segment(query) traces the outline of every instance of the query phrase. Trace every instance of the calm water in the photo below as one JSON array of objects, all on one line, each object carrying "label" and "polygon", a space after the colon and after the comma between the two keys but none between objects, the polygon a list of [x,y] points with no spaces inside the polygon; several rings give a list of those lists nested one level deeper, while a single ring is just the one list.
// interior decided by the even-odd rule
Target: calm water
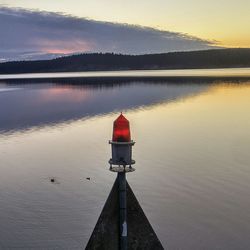
[{"label": "calm water", "polygon": [[13,74],[0,74],[0,79],[31,79],[38,78],[42,79],[47,78],[53,79],[51,78],[83,78],[81,77],[89,78],[93,78],[104,77],[102,78],[117,77],[121,78],[126,77],[141,78],[156,77],[154,78],[168,77],[250,77],[250,68],[219,68],[215,69],[186,69],[164,70],[138,70],[106,71],[101,71],[79,72],[67,72],[45,73],[35,73]]},{"label": "calm water", "polygon": [[[53,82],[46,80],[35,82],[31,80],[27,82],[21,81],[0,83],[0,245],[0,249],[84,249],[116,176],[108,170],[108,160],[110,156],[110,147],[107,142],[111,137],[113,121],[122,110],[131,122],[132,136],[136,143],[134,150],[134,158],[137,162],[135,173],[128,174],[127,178],[153,227],[166,249],[250,249],[250,153],[250,81],[218,81],[190,80],[178,82],[164,81],[144,81],[118,82],[114,80],[105,84],[84,81],[77,82],[70,80]],[[57,179],[55,184],[49,182],[50,177]]]}]

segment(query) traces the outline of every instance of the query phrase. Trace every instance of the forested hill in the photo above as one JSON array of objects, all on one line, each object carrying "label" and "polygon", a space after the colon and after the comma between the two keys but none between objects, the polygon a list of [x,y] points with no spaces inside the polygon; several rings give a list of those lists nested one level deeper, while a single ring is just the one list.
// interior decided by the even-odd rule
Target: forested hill
[{"label": "forested hill", "polygon": [[100,53],[88,54],[78,54],[80,55],[67,56],[51,60],[29,61],[20,61],[0,63],[0,74],[23,73],[48,72],[62,72],[85,71],[95,71],[118,70],[152,69],[170,69],[215,68],[244,67],[250,67],[250,49],[239,49],[217,49],[200,51],[180,52],[175,52],[160,54],[132,55],[124,55],[108,53],[104,54]]}]

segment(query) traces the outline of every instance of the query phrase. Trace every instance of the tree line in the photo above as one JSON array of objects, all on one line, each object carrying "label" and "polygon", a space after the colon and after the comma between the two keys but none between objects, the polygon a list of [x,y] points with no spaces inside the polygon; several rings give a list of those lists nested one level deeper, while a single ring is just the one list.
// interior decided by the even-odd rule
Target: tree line
[{"label": "tree line", "polygon": [[250,49],[246,48],[239,48],[237,49],[215,49],[199,51],[175,52],[156,54],[134,55],[128,55],[109,53],[90,53],[67,56],[49,60],[25,61],[16,61],[0,63],[0,74],[25,73],[57,72],[91,71],[122,70],[159,69],[182,69],[205,68],[219,68],[242,67],[250,67]]}]

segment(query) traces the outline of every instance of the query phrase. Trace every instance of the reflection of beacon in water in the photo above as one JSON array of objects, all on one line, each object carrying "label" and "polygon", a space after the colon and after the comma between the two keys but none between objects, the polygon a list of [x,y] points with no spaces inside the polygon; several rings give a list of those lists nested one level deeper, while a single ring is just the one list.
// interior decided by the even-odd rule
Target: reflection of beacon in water
[{"label": "reflection of beacon in water", "polygon": [[[113,134],[112,141],[108,141],[111,145],[112,149],[112,157],[109,162],[110,164],[110,170],[117,172],[124,171],[126,166],[130,166],[129,167],[127,171],[131,171],[132,170],[131,165],[135,163],[135,162],[132,158],[132,147],[135,143],[135,142],[131,140],[129,121],[122,115],[124,114],[120,114],[120,116],[114,121],[113,128]],[[117,168],[113,168],[112,165],[116,165],[120,166]],[[121,165],[123,168],[120,167]]]}]

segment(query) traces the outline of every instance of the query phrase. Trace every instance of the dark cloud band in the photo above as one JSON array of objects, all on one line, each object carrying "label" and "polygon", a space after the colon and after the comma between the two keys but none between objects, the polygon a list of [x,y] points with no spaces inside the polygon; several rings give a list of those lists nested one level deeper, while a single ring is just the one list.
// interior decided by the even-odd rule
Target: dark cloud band
[{"label": "dark cloud band", "polygon": [[0,41],[0,59],[22,59],[29,58],[31,59],[51,57],[62,54],[68,54],[82,52],[109,52],[131,54],[158,53],[176,51],[208,49],[214,46],[215,42],[200,39],[195,37],[180,33],[159,30],[147,27],[107,22],[96,21],[57,13],[0,7],[0,28],[1,32]]}]

